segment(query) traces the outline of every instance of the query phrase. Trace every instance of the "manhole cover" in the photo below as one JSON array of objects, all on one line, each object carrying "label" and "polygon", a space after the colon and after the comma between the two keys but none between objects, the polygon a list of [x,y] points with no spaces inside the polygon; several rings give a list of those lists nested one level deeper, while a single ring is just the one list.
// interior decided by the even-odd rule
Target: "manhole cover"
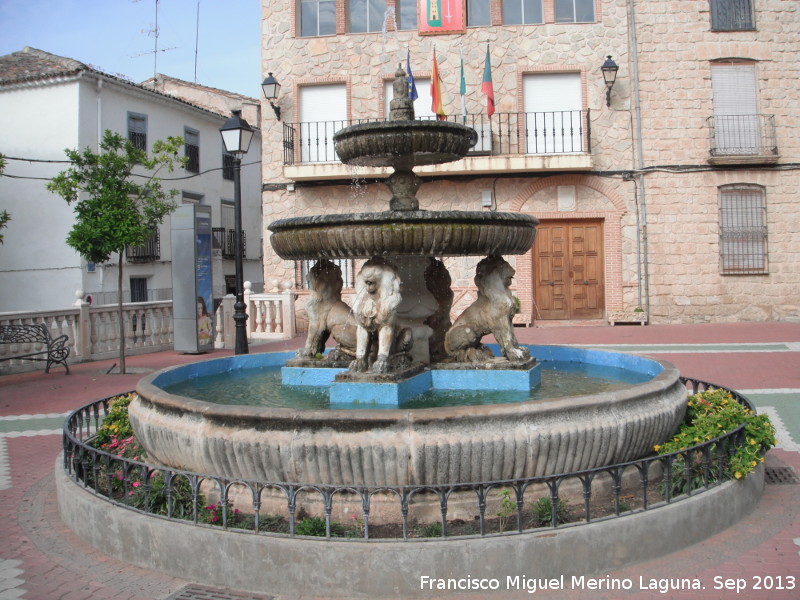
[{"label": "manhole cover", "polygon": [[274,596],[231,591],[192,584],[189,584],[168,598],[168,600],[274,600]]},{"label": "manhole cover", "polygon": [[787,466],[783,467],[768,467],[765,471],[765,478],[766,484],[800,484],[800,479],[792,467]]}]

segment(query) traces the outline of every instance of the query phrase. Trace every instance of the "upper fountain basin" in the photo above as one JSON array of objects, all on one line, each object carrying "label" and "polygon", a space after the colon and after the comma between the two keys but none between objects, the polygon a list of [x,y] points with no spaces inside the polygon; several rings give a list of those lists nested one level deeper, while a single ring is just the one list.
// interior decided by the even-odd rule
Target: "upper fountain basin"
[{"label": "upper fountain basin", "polygon": [[464,211],[387,211],[378,213],[337,214],[290,218],[276,221],[270,225],[272,247],[281,258],[289,260],[331,258],[370,258],[374,256],[477,256],[523,254],[532,247],[538,220],[532,216],[515,213]]},{"label": "upper fountain basin", "polygon": [[391,167],[440,164],[457,160],[465,156],[469,149],[477,143],[478,135],[474,129],[454,122],[427,120],[401,120],[357,124],[343,129],[334,134],[334,146],[340,160],[345,164],[376,167]]}]

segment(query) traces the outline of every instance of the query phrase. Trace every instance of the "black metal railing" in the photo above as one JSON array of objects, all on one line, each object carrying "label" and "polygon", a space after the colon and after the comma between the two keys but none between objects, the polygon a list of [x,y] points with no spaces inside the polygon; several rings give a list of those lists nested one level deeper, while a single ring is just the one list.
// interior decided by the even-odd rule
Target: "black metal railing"
[{"label": "black metal railing", "polygon": [[[270,535],[301,535],[299,503],[312,497],[321,502],[325,517],[319,518],[317,534],[330,540],[341,526],[332,521],[334,504],[348,499],[361,508],[354,518],[355,529],[350,531],[365,540],[380,538],[379,526],[370,526],[370,511],[375,497],[394,504],[398,518],[391,537],[406,541],[418,538],[460,535],[483,536],[525,532],[540,527],[556,529],[566,522],[573,526],[631,515],[669,505],[704,492],[735,477],[727,465],[737,447],[745,444],[745,424],[716,438],[673,453],[583,471],[531,478],[446,485],[387,487],[361,487],[282,482],[233,481],[223,477],[182,471],[153,465],[94,448],[91,443],[109,411],[112,397],[87,404],[68,415],[63,430],[64,470],[74,482],[119,506],[184,522],[216,524],[220,527]],[[451,496],[461,503],[472,497],[474,513],[479,515],[471,531],[465,534],[462,521],[447,518]],[[440,518],[423,529],[415,528],[410,512],[421,499],[431,500],[440,512]],[[272,493],[285,501],[282,517],[262,512],[262,501]],[[700,380],[681,378],[691,393],[724,388]],[[232,507],[233,498],[246,498],[250,505],[240,513]],[[502,509],[496,516],[506,520],[498,522],[486,506],[499,500]],[[742,395],[727,389],[740,404],[753,411],[753,405]],[[213,489],[219,498],[208,507],[203,490]],[[565,498],[573,502],[568,514],[562,510]],[[250,514],[247,523],[242,523],[242,513]],[[546,507],[544,511],[534,510],[539,505]]]},{"label": "black metal railing", "polygon": [[[589,152],[591,147],[589,119],[590,111],[573,110],[523,113],[497,113],[490,117],[484,114],[458,115],[447,116],[447,120],[466,124],[478,132],[478,142],[470,151],[470,155],[573,154]],[[334,149],[333,136],[339,130],[354,124],[380,121],[377,119],[360,119],[332,121],[285,123],[283,129],[284,164],[289,165],[300,163],[329,163],[340,161]],[[420,117],[421,121],[434,117]]]},{"label": "black metal railing", "polygon": [[712,116],[707,119],[710,133],[710,154],[715,157],[736,156],[763,156],[778,157],[778,151],[774,115],[754,114],[734,115]]},{"label": "black metal railing", "polygon": [[[235,256],[235,230],[223,228],[212,228],[212,248],[221,250],[222,257],[226,259],[233,259]],[[246,232],[242,230],[242,256],[246,257]]]},{"label": "black metal railing", "polygon": [[157,229],[145,244],[137,246],[126,246],[126,255],[129,262],[134,263],[142,263],[153,262],[160,259],[160,236]]}]

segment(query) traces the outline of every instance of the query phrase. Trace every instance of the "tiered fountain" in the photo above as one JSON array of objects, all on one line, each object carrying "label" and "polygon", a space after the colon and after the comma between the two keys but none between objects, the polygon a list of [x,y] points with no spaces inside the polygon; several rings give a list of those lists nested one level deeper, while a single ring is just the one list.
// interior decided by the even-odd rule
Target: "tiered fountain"
[{"label": "tiered fountain", "polygon": [[[652,377],[646,382],[612,393],[501,404],[403,409],[404,399],[432,387],[473,388],[483,381],[492,389],[536,386],[538,370],[528,348],[518,345],[511,322],[515,307],[509,288],[514,271],[502,255],[526,253],[534,243],[536,218],[510,213],[420,210],[415,191],[421,184],[412,167],[459,160],[478,139],[474,130],[458,123],[415,120],[404,72],[398,70],[390,122],[352,125],[334,136],[338,157],[346,164],[393,167],[389,212],[290,218],[273,223],[271,243],[278,255],[287,260],[318,259],[310,272],[309,333],[305,344],[283,371],[284,385],[331,385],[331,409],[307,410],[214,404],[166,392],[162,389],[174,381],[203,373],[250,367],[268,360],[268,354],[226,358],[169,370],[141,380],[129,412],[133,428],[152,458],[171,467],[247,480],[297,482],[352,486],[399,486],[504,480],[581,470],[640,458],[674,432],[685,411],[686,390],[676,370],[666,363],[636,358],[635,367]],[[441,256],[483,256],[476,269],[477,300],[452,323],[450,278]],[[331,258],[367,258],[357,277],[357,295],[352,307],[341,301],[342,279]],[[585,360],[586,353],[576,349],[539,347],[537,359]],[[608,353],[599,362],[630,365],[634,359]],[[337,402],[366,402],[362,411],[336,408]],[[481,343],[491,333],[499,345],[496,354]],[[332,336],[339,345],[325,355],[326,341]],[[371,405],[388,401],[397,406],[375,410]]]}]

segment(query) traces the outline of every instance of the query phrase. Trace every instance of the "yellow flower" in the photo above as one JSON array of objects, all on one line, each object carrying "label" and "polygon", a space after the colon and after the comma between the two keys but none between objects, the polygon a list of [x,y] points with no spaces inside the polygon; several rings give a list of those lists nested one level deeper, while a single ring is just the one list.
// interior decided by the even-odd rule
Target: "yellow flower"
[{"label": "yellow flower", "polygon": [[756,445],[756,440],[751,438],[749,441],[749,444],[752,445]]},{"label": "yellow flower", "polygon": [[657,452],[659,452],[661,448],[661,445],[655,445],[654,447],[654,451]]},{"label": "yellow flower", "polygon": [[742,475],[741,472],[737,471],[734,475],[737,480],[740,479],[741,479]]},{"label": "yellow flower", "polygon": [[752,461],[751,464],[752,467],[756,467],[758,463],[756,461]]}]

